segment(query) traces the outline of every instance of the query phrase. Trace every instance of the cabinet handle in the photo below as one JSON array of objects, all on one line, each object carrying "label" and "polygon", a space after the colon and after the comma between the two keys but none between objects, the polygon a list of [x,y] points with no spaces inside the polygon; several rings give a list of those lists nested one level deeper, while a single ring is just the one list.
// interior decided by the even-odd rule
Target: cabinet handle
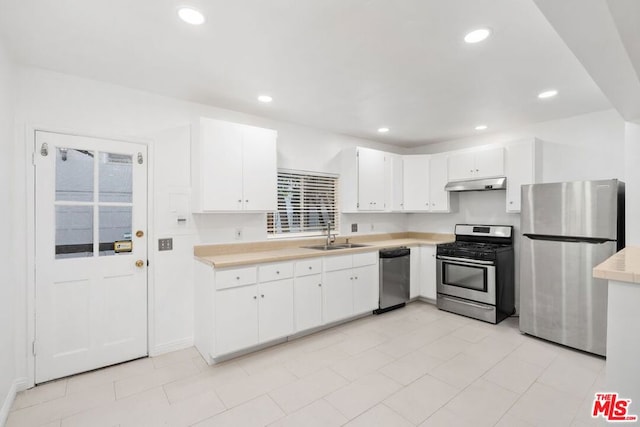
[{"label": "cabinet handle", "polygon": [[354,278],[352,277],[350,277],[350,280],[354,280]]},{"label": "cabinet handle", "polygon": [[246,201],[245,199],[245,203],[248,203],[249,202],[248,198]]},{"label": "cabinet handle", "polygon": [[254,301],[256,298],[257,300],[257,296],[253,296]]},{"label": "cabinet handle", "polygon": [[479,169],[474,170],[477,172],[479,172]]},{"label": "cabinet handle", "polygon": [[240,199],[238,199],[238,203],[242,203],[242,200]]},{"label": "cabinet handle", "polygon": [[356,280],[359,278],[356,276],[355,279]]},{"label": "cabinet handle", "polygon": [[321,282],[319,285],[318,283],[318,287],[321,287],[322,286]]},{"label": "cabinet handle", "polygon": [[275,271],[277,272],[275,273],[279,275],[281,273],[279,271]]},{"label": "cabinet handle", "polygon": [[240,277],[238,276],[236,276],[236,280],[240,280]]},{"label": "cabinet handle", "polygon": [[513,204],[513,201],[510,201],[509,204]]},{"label": "cabinet handle", "polygon": [[308,269],[311,270],[312,270],[312,266],[309,266]]}]

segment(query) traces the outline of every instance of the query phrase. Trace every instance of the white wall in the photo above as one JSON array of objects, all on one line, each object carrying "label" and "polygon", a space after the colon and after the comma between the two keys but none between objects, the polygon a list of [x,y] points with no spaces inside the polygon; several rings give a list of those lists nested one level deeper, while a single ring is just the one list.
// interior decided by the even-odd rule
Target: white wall
[{"label": "white wall", "polygon": [[626,200],[626,245],[640,246],[640,205],[640,123],[635,123],[627,122],[625,125],[625,150]]},{"label": "white wall", "polygon": [[[193,332],[192,252],[194,244],[235,242],[234,229],[242,227],[243,241],[266,240],[266,220],[264,214],[190,215],[187,207],[190,182],[190,139],[189,126],[197,117],[202,116],[276,129],[278,133],[278,167],[334,173],[339,173],[338,154],[342,149],[358,145],[399,152],[401,148],[334,134],[310,128],[156,95],[123,87],[29,67],[20,67],[19,74],[17,121],[20,125],[99,136],[149,139],[152,153],[151,172],[153,221],[150,225],[150,281],[153,293],[152,354],[190,345]],[[382,232],[404,231],[407,223],[403,215],[346,215],[344,228],[352,222],[362,224],[367,231]],[[31,172],[25,161],[26,153],[32,143],[28,136],[17,137],[15,161],[18,177],[25,177]],[[174,249],[170,252],[157,252],[157,238],[173,237]],[[19,283],[26,283],[27,260],[23,257],[17,260],[20,266]],[[26,212],[22,210],[15,228],[21,230],[26,229]],[[20,234],[18,251],[26,252],[27,234]],[[27,194],[24,180],[15,184],[15,194]],[[21,349],[26,348],[26,330],[20,332]],[[182,225],[177,222],[177,215],[187,216],[188,221]],[[19,317],[23,318],[27,307],[20,305]],[[27,360],[22,350],[17,358]],[[26,364],[19,369],[26,371]]]},{"label": "white wall", "polygon": [[16,282],[14,273],[13,252],[10,245],[13,227],[12,214],[13,199],[12,194],[12,184],[14,180],[13,169],[13,155],[14,97],[14,70],[8,53],[0,42],[0,153],[0,208],[0,234],[4,240],[4,244],[0,244],[0,426],[4,422],[12,396],[11,389],[17,376],[15,360],[15,338],[14,334],[16,321],[14,309],[16,298]]}]

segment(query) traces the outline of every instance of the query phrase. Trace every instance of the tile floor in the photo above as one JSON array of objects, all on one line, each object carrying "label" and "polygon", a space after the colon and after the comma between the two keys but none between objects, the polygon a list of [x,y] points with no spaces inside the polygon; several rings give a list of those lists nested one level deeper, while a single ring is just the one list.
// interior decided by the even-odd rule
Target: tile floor
[{"label": "tile floor", "polygon": [[18,394],[6,426],[37,426],[56,427],[79,426],[306,426],[544,426],[579,426],[597,424],[589,417],[594,391],[601,391],[604,379],[604,360],[520,334],[514,317],[496,326],[440,311],[430,304],[415,302],[404,308],[378,316],[371,316],[211,367],[207,366],[194,348],[136,361],[48,383]]}]

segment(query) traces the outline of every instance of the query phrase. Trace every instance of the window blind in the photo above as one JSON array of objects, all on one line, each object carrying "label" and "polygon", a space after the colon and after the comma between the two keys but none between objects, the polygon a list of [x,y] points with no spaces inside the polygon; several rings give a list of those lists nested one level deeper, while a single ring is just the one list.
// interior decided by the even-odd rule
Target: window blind
[{"label": "window blind", "polygon": [[339,230],[338,187],[338,177],[334,175],[323,174],[312,172],[285,170],[280,169],[278,173],[277,188],[277,211],[267,214],[267,233],[272,236],[283,235],[288,235],[296,233],[321,233],[330,221],[332,230]]}]

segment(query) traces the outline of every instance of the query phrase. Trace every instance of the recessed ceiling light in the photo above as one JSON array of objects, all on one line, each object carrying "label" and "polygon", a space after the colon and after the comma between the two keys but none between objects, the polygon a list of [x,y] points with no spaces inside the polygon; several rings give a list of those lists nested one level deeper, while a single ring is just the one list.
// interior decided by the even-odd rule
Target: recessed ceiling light
[{"label": "recessed ceiling light", "polygon": [[556,90],[548,90],[538,94],[538,98],[542,99],[549,98],[556,96],[558,93],[558,91]]},{"label": "recessed ceiling light", "polygon": [[491,34],[491,30],[487,28],[481,28],[470,32],[464,37],[465,42],[471,44],[480,42],[486,39]]},{"label": "recessed ceiling light", "polygon": [[183,21],[192,25],[200,25],[205,22],[205,18],[203,14],[199,11],[190,7],[181,7],[178,11],[178,15]]},{"label": "recessed ceiling light", "polygon": [[271,96],[267,95],[261,95],[257,98],[260,102],[265,103],[269,103],[273,101],[273,99]]},{"label": "recessed ceiling light", "polygon": [[475,127],[475,130],[485,130],[489,127],[486,125],[479,125]]},{"label": "recessed ceiling light", "polygon": [[385,133],[389,132],[390,129],[387,127],[380,127],[382,128],[378,128],[378,132],[381,133]]}]

